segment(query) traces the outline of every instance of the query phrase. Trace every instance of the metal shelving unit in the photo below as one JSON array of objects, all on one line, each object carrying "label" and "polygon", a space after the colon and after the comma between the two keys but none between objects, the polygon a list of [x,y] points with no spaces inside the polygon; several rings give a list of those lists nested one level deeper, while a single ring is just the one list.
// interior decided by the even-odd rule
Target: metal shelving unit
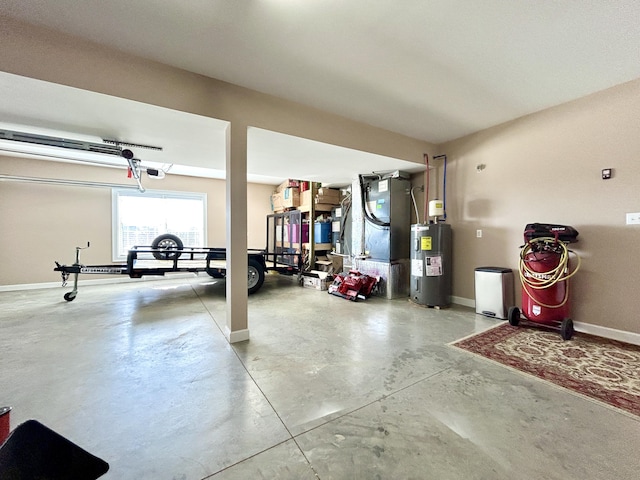
[{"label": "metal shelving unit", "polygon": [[[301,206],[295,210],[267,215],[267,251],[276,253],[276,261],[284,265],[293,265],[292,261],[297,263],[299,254],[308,253],[308,270],[316,269],[316,252],[325,251],[331,251],[332,247],[331,243],[317,243],[312,241],[315,237],[315,218],[317,212],[330,212],[330,210],[316,209],[313,200],[317,192],[317,187],[312,181],[310,186],[312,202],[308,205]],[[308,240],[304,241],[303,234],[306,219],[308,223]]]},{"label": "metal shelving unit", "polygon": [[298,209],[285,212],[267,215],[267,241],[266,250],[274,254],[270,261],[276,264],[298,267],[299,257],[302,252],[302,214]]}]

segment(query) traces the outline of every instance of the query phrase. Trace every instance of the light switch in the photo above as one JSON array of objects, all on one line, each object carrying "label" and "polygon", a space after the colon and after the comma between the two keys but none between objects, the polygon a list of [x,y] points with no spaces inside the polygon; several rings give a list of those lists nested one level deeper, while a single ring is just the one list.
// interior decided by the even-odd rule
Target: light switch
[{"label": "light switch", "polygon": [[640,224],[640,212],[636,213],[627,213],[626,216],[626,223],[627,225],[636,224]]}]

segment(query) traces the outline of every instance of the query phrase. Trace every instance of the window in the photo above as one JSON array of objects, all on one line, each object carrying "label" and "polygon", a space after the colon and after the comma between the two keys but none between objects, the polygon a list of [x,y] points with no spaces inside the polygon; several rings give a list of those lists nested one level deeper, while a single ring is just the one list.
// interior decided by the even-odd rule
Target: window
[{"label": "window", "polygon": [[112,189],[113,249],[113,261],[125,260],[128,250],[134,246],[149,246],[158,235],[169,233],[176,235],[181,239],[186,247],[204,247],[206,243],[206,193],[193,193],[154,191],[147,191],[143,193],[132,190],[124,190]]}]

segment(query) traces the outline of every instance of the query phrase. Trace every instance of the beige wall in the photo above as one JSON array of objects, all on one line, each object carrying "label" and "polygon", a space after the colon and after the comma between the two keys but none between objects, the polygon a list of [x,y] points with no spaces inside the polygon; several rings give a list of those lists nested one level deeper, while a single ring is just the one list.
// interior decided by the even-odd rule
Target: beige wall
[{"label": "beige wall", "polygon": [[[70,264],[74,261],[75,247],[91,242],[91,247],[81,253],[81,261],[86,264],[112,264],[111,251],[112,227],[111,218],[111,189],[39,184],[9,181],[0,181],[0,231],[3,237],[3,247],[1,253],[0,285],[26,284],[56,281],[61,277],[53,271],[54,261]],[[133,184],[126,177],[126,170],[21,158],[0,157],[0,174],[31,177],[127,184]],[[225,181],[168,174],[163,181],[146,180],[143,185],[148,189],[207,193],[208,246],[225,247]],[[251,207],[248,213],[248,244],[250,248],[265,248],[265,235],[266,215],[270,213],[270,195],[274,187],[268,185],[248,184],[248,201]]]},{"label": "beige wall", "polygon": [[[640,212],[640,136],[638,130],[640,115],[640,79],[440,146],[439,151],[448,155],[448,212],[454,235],[454,296],[474,298],[474,267],[491,265],[516,268],[525,223],[544,222],[572,225],[580,232],[579,243],[572,246],[584,261],[572,284],[573,316],[575,321],[640,333],[638,286],[640,282],[640,263],[637,258],[640,241],[640,225],[625,226],[625,212]],[[601,180],[601,169],[614,168],[613,179]],[[478,163],[487,167],[480,174],[476,170]],[[483,229],[483,238],[476,238],[476,229]],[[517,283],[517,298],[521,288]]]},{"label": "beige wall", "polygon": [[[640,276],[634,255],[640,228],[624,226],[624,212],[640,211],[640,196],[638,192],[640,137],[636,131],[640,114],[640,81],[628,84],[442,145],[436,150],[448,155],[448,215],[454,231],[454,296],[473,300],[473,271],[476,266],[494,265],[516,268],[524,224],[534,221],[566,223],[579,229],[581,242],[575,246],[585,262],[573,285],[574,320],[639,333],[637,287]],[[9,21],[0,17],[0,64],[4,71],[226,120],[237,126],[255,126],[420,163],[424,152],[436,153],[433,145],[256,92],[113,51],[60,34]],[[50,245],[34,272],[54,257],[68,255],[68,244],[77,243],[71,231],[61,238],[48,235],[41,239]],[[53,198],[60,187],[37,187],[45,197]],[[600,169],[614,167],[614,179],[600,180]],[[12,283],[18,283],[21,267],[9,269]],[[35,200],[23,191],[21,200],[28,204]],[[14,190],[15,199],[19,199],[18,186],[0,186]],[[475,173],[478,163],[487,165],[483,172]],[[483,229],[484,237],[476,239],[476,229]],[[21,227],[33,229],[24,218]],[[73,209],[59,215],[73,216]],[[12,200],[10,210],[18,209]],[[85,193],[92,198],[100,193]],[[6,223],[4,211],[0,217]]]}]

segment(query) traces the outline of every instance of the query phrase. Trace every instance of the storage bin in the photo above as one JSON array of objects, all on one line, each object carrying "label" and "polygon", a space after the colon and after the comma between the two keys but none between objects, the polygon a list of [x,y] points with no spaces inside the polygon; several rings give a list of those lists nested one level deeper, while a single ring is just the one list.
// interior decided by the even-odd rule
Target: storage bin
[{"label": "storage bin", "polygon": [[475,297],[476,313],[500,319],[507,319],[509,307],[514,305],[514,282],[512,270],[508,268],[496,267],[479,267],[475,269]]},{"label": "storage bin", "polygon": [[[296,244],[301,243],[309,243],[309,224],[302,224],[301,226],[298,224],[289,224],[287,226],[289,234],[288,238],[291,243]],[[302,233],[302,239],[300,239],[300,230]]]},{"label": "storage bin", "polygon": [[315,243],[331,243],[331,222],[315,222],[314,229],[314,239]]}]

